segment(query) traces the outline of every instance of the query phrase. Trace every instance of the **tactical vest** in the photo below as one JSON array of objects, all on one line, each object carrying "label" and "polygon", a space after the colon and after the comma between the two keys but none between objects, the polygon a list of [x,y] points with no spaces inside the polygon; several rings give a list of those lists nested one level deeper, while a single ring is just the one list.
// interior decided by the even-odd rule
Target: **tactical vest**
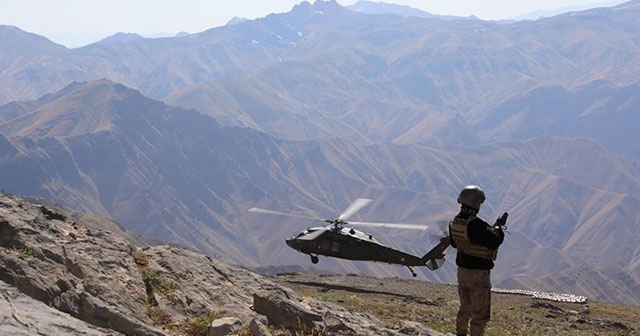
[{"label": "tactical vest", "polygon": [[450,223],[452,239],[455,241],[458,251],[462,252],[469,255],[491,260],[495,260],[497,256],[497,250],[492,250],[484,246],[472,243],[469,238],[468,233],[468,224],[477,217],[471,216],[468,218],[455,217]]}]

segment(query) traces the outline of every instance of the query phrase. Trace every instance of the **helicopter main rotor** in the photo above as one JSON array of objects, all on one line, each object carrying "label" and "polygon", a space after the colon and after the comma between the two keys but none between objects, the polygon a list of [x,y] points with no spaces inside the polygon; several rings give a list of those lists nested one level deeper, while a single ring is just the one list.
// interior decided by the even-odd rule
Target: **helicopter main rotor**
[{"label": "helicopter main rotor", "polygon": [[355,200],[354,200],[350,206],[337,218],[340,220],[345,220],[347,219],[367,205],[372,201],[371,199],[359,198]]},{"label": "helicopter main rotor", "polygon": [[334,230],[339,230],[346,225],[374,227],[408,229],[421,230],[426,230],[429,226],[416,224],[392,223],[371,222],[353,221],[347,221],[347,219],[369,204],[373,200],[364,198],[358,198],[352,202],[350,206],[341,214],[337,218],[327,219],[303,215],[287,213],[283,212],[266,209],[252,207],[247,211],[252,212],[269,214],[300,218],[326,222],[330,224]]}]

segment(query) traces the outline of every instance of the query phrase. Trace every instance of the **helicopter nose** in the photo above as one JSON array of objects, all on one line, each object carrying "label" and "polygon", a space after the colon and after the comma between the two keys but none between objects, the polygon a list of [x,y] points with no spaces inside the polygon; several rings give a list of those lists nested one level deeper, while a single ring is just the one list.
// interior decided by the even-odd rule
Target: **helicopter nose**
[{"label": "helicopter nose", "polygon": [[300,248],[300,243],[295,237],[291,237],[285,240],[285,241],[288,246],[294,249],[299,250]]}]

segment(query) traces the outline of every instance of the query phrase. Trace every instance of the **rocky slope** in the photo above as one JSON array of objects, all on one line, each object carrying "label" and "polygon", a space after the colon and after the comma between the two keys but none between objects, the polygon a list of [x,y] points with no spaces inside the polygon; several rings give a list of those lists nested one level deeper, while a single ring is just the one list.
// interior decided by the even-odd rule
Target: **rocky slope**
[{"label": "rocky slope", "polygon": [[[167,246],[150,246],[139,249],[115,232],[104,230],[100,222],[84,223],[72,219],[73,211],[36,204],[2,192],[0,196],[0,275],[1,306],[0,330],[15,335],[54,334],[77,335],[200,335],[207,332],[211,335],[225,335],[232,332],[243,335],[282,335],[288,329],[311,334],[323,330],[326,335],[384,334],[393,336],[402,332],[383,327],[380,321],[366,314],[352,313],[336,305],[300,296],[260,275],[225,263],[202,254]],[[422,326],[418,329],[424,335],[441,335]]]}]

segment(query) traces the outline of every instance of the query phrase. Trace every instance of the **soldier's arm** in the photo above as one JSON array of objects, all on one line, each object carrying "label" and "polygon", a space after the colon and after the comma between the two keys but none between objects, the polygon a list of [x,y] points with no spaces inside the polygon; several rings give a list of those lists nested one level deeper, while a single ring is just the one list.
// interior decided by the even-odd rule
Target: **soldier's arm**
[{"label": "soldier's arm", "polygon": [[493,250],[497,249],[502,243],[504,239],[504,232],[501,230],[495,230],[487,223],[479,218],[475,218],[469,225],[468,229],[470,241],[475,244],[481,245]]}]

